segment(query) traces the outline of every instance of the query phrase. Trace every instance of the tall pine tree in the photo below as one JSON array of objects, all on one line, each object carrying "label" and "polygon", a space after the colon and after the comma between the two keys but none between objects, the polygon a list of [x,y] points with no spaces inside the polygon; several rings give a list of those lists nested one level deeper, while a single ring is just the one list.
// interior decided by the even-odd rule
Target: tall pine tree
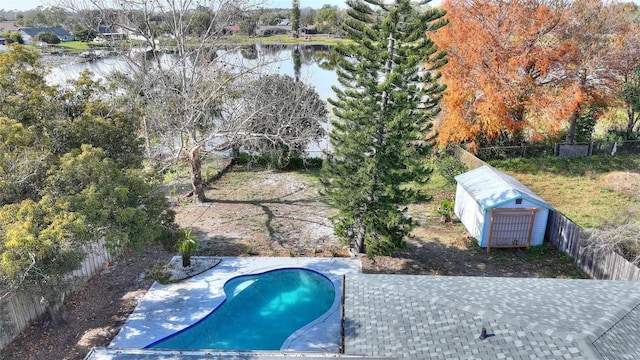
[{"label": "tall pine tree", "polygon": [[292,29],[294,38],[298,38],[299,36],[300,20],[300,7],[299,0],[293,0],[292,4],[291,19]]},{"label": "tall pine tree", "polygon": [[392,254],[395,250],[404,246],[404,239],[417,224],[406,213],[408,204],[430,198],[408,184],[427,182],[432,171],[425,161],[433,144],[432,119],[440,112],[439,104],[444,88],[439,82],[440,74],[436,71],[446,63],[445,53],[438,50],[427,35],[445,25],[444,11],[412,4],[409,0],[395,0],[392,5],[380,0],[349,0],[348,17],[343,25],[348,37],[352,41],[337,48],[341,58],[338,71],[340,86],[333,87],[337,99],[329,99],[334,113],[330,135],[331,150],[327,157],[322,175],[324,192],[339,213],[333,218],[336,235],[353,244],[359,252],[365,252],[371,256]]}]

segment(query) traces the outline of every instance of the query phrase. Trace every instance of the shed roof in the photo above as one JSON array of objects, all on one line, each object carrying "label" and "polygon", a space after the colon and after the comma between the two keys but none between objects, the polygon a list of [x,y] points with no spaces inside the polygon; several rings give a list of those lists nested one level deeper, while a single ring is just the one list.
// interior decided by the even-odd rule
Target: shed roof
[{"label": "shed roof", "polygon": [[494,208],[513,200],[522,198],[546,208],[554,209],[542,199],[516,179],[488,165],[484,165],[475,169],[459,175],[455,177],[457,183],[465,189],[479,204],[484,209]]}]

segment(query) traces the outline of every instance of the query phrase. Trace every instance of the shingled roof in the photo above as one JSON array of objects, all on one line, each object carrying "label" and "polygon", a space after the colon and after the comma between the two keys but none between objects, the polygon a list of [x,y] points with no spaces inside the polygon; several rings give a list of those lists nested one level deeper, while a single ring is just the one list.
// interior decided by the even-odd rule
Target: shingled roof
[{"label": "shingled roof", "polygon": [[[453,277],[389,275],[350,275],[346,277],[345,312],[345,352],[349,354],[392,357],[403,359],[640,359],[640,287],[638,282],[523,278]],[[484,326],[488,337],[479,339]]]},{"label": "shingled roof", "polygon": [[24,27],[26,28],[20,28],[20,31],[30,36],[34,37],[41,33],[52,33],[58,37],[60,38],[64,37],[68,37],[72,35],[62,27],[46,28],[28,28]]},{"label": "shingled roof", "polygon": [[2,31],[6,30],[11,31],[17,31],[22,27],[19,25],[14,21],[0,21],[0,30]]}]

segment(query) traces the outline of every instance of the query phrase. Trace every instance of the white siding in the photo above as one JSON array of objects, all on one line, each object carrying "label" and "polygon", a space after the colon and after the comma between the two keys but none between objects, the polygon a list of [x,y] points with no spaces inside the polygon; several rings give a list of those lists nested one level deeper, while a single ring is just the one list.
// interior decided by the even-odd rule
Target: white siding
[{"label": "white siding", "polygon": [[479,240],[481,237],[484,220],[484,213],[476,201],[462,186],[458,184],[456,191],[455,204],[454,211],[456,215],[465,226],[472,236]]},{"label": "white siding", "polygon": [[[491,215],[491,209],[510,208],[534,208],[539,210],[535,214],[534,225],[530,242],[532,246],[540,245],[543,243],[550,206],[530,190],[513,178],[487,165],[478,168],[457,176],[456,202],[454,211],[469,233],[476,238],[480,247],[487,247]],[[522,204],[515,204],[518,199],[522,200]]]}]

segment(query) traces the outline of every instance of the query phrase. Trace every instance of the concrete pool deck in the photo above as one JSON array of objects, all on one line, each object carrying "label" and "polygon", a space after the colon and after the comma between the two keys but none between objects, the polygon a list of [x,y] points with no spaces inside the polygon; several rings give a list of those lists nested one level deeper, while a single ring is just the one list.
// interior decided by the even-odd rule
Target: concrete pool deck
[{"label": "concrete pool deck", "polygon": [[109,349],[141,349],[197,322],[217,308],[225,299],[223,287],[228,280],[241,275],[257,274],[272,270],[286,268],[303,268],[313,270],[323,274],[331,280],[336,290],[336,298],[330,310],[318,319],[290,336],[280,349],[284,351],[338,352],[340,344],[341,322],[341,293],[343,275],[361,273],[361,263],[358,259],[336,258],[288,258],[266,257],[215,257],[221,260],[217,266],[196,276],[171,284],[163,285],[155,282],[127,320],[120,332],[109,345]]}]

